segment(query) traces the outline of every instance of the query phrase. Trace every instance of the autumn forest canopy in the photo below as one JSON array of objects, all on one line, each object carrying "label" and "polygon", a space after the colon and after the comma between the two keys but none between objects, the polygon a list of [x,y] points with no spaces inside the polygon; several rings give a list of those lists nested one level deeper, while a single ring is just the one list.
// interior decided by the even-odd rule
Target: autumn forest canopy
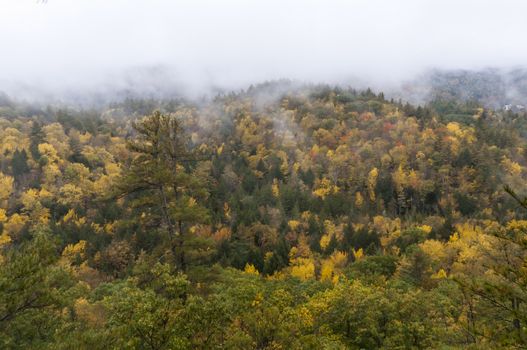
[{"label": "autumn forest canopy", "polygon": [[527,48],[525,44],[527,1],[511,0],[375,0],[250,0],[0,0],[0,221],[0,350],[310,350],[527,349]]},{"label": "autumn forest canopy", "polygon": [[383,92],[323,85],[300,85],[284,81],[267,83],[197,102],[181,99],[129,98],[89,109],[57,105],[35,105],[0,96],[0,349],[508,349],[527,348],[527,137],[527,114],[522,106],[500,107],[504,93],[495,98],[479,76],[460,79],[443,76],[437,84],[467,82],[481,88],[467,98],[467,87],[454,87],[419,105],[385,97]]}]

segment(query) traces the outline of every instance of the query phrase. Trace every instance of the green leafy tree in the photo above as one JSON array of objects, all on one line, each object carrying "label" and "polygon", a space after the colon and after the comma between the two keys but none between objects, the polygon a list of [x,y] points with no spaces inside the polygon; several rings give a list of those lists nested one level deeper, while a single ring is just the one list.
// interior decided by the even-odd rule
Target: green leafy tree
[{"label": "green leafy tree", "polygon": [[63,308],[70,305],[73,283],[71,276],[57,264],[58,257],[57,248],[47,232],[37,232],[31,241],[24,243],[19,247],[10,247],[0,263],[0,348],[41,348],[53,341],[56,330],[60,327],[64,320],[62,314]]},{"label": "green leafy tree", "polygon": [[123,349],[190,349],[190,340],[191,334],[187,331],[183,317],[186,291],[189,283],[183,275],[173,274],[168,265],[156,264],[149,273],[151,280],[141,288],[137,285],[133,279],[114,286],[111,293],[103,299],[110,314],[107,324],[108,329],[116,347]]}]

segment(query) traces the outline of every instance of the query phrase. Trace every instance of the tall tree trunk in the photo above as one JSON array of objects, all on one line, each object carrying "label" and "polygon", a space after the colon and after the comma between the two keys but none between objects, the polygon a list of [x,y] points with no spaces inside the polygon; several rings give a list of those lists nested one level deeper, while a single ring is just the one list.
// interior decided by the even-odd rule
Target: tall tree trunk
[{"label": "tall tree trunk", "polygon": [[174,226],[171,221],[170,216],[168,210],[168,203],[167,199],[166,194],[162,185],[158,186],[162,197],[162,207],[163,215],[164,215],[168,230],[170,237],[174,237],[175,233]]}]

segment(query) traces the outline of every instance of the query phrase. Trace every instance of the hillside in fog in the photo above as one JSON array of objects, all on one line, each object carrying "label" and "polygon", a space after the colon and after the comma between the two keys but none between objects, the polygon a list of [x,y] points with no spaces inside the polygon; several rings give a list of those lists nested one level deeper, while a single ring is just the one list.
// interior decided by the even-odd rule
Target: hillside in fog
[{"label": "hillside in fog", "polygon": [[127,349],[131,350],[226,349],[522,349],[527,347],[527,50],[524,44],[527,4],[519,1],[353,0],[346,1],[126,0],[0,0],[0,241],[0,349]]}]

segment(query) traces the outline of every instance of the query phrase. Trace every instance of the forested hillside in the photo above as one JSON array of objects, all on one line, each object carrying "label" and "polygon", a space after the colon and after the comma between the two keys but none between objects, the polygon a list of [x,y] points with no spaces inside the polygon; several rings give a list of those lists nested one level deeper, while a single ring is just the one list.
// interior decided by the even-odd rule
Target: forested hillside
[{"label": "forested hillside", "polygon": [[475,69],[463,69],[455,70],[435,69],[428,71],[420,76],[403,84],[401,91],[396,91],[393,95],[401,95],[413,101],[420,102],[436,102],[454,104],[469,102],[490,108],[507,110],[512,109],[524,112],[526,108],[527,88],[527,69],[519,67],[514,69],[506,69],[492,68],[473,70]]},{"label": "forested hillside", "polygon": [[[522,112],[493,111],[471,103],[436,100],[428,105],[418,107],[384,98],[384,94],[325,86],[297,86],[286,82],[264,84],[197,104],[182,100],[127,100],[94,111],[56,106],[38,107],[0,97],[0,349],[460,349],[527,348],[527,210],[520,203],[527,188],[527,116]],[[508,194],[505,185],[517,192]]]}]

